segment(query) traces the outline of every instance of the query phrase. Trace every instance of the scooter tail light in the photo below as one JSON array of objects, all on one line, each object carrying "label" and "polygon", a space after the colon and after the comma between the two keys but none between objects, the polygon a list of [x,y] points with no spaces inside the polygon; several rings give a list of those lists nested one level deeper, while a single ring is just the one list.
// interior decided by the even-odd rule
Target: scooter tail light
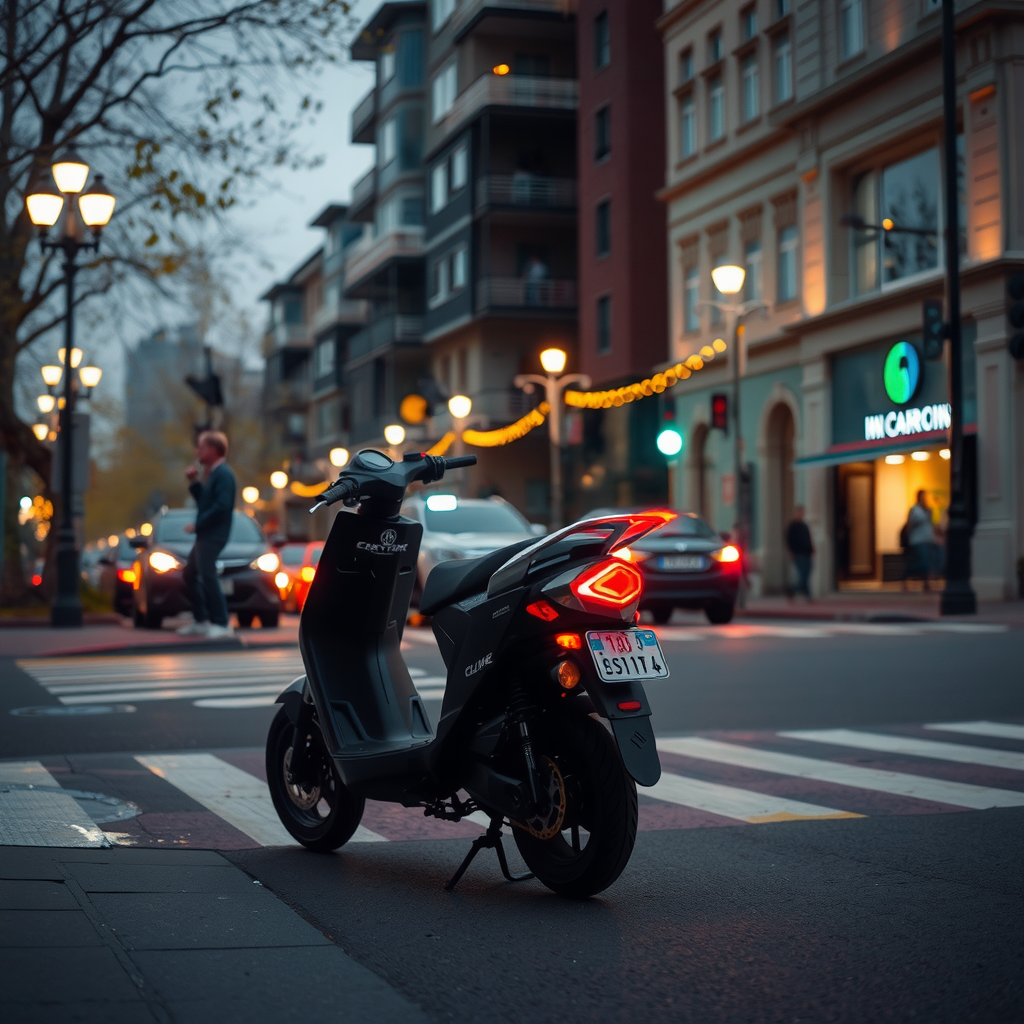
[{"label": "scooter tail light", "polygon": [[566,660],[559,663],[553,673],[558,684],[565,690],[569,690],[575,687],[578,683],[581,677],[581,673],[579,668],[572,660]]},{"label": "scooter tail light", "polygon": [[526,607],[526,611],[531,615],[545,621],[552,621],[557,618],[559,613],[551,604],[544,600],[540,600],[532,603]]},{"label": "scooter tail light", "polygon": [[562,633],[556,635],[555,640],[556,644],[564,649],[573,650],[578,650],[582,649],[582,640],[579,634],[571,633]]},{"label": "scooter tail light", "polygon": [[637,568],[630,563],[617,558],[610,558],[593,565],[589,566],[569,584],[571,592],[584,606],[595,607],[601,610],[626,608],[640,597],[643,587],[643,577]]}]

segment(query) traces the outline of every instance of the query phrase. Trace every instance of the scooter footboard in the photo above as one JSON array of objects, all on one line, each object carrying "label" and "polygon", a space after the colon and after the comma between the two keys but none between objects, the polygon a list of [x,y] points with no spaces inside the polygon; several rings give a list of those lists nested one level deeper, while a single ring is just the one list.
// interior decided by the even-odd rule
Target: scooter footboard
[{"label": "scooter footboard", "polygon": [[596,680],[587,686],[587,692],[598,714],[609,721],[626,769],[640,786],[654,786],[660,778],[661,767],[651,723],[651,709],[642,684],[638,682],[605,682]]}]

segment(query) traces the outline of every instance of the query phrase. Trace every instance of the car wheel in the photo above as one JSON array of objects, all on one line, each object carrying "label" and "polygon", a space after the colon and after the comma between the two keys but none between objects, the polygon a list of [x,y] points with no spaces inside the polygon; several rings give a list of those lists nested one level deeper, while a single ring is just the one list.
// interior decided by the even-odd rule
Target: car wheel
[{"label": "car wheel", "polygon": [[277,628],[279,624],[279,612],[269,612],[260,614],[261,625],[263,629]]},{"label": "car wheel", "polygon": [[254,619],[254,613],[237,613],[237,616],[239,628],[243,628],[247,629],[252,627]]},{"label": "car wheel", "polygon": [[668,623],[671,618],[674,609],[672,605],[666,604],[653,605],[650,610],[655,624],[663,625]]},{"label": "car wheel", "polygon": [[735,610],[735,602],[721,601],[706,606],[704,610],[709,622],[716,625],[729,623],[733,619]]}]

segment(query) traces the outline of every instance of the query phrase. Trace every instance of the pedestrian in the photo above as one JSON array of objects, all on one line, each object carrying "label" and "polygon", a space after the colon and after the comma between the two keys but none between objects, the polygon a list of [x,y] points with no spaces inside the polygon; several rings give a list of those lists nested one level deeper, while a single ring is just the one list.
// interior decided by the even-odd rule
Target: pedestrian
[{"label": "pedestrian", "polygon": [[813,563],[814,547],[809,528],[805,521],[805,508],[798,504],[794,509],[792,519],[786,529],[785,538],[786,546],[792,558],[796,577],[796,585],[788,590],[791,599],[798,593],[803,593],[807,600],[811,600],[809,581]]},{"label": "pedestrian", "polygon": [[195,459],[203,468],[202,481],[196,464],[188,466],[185,474],[189,482],[189,490],[197,503],[195,524],[186,524],[184,531],[195,534],[196,539],[188,558],[183,575],[195,622],[177,631],[179,635],[218,638],[234,635],[228,623],[228,608],[217,576],[216,561],[230,534],[235,503],[236,487],[235,476],[226,462],[228,439],[223,432],[208,430],[198,436]]},{"label": "pedestrian", "polygon": [[934,554],[936,550],[936,535],[931,511],[928,505],[927,492],[922,489],[917,492],[915,504],[911,506],[904,529],[907,543],[906,548],[907,555],[903,584],[905,590],[907,580],[916,575],[920,575],[923,581],[923,590],[930,590],[930,577],[934,569]]}]

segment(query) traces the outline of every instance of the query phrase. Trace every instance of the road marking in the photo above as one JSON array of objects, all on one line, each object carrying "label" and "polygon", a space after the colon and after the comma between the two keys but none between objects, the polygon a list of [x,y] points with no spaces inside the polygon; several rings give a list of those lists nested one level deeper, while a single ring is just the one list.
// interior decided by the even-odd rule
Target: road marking
[{"label": "road marking", "polygon": [[14,762],[0,762],[0,846],[99,848],[111,846],[107,837],[73,797],[63,791],[57,782],[39,761]]},{"label": "road marking", "polygon": [[1024,771],[1024,753],[913,738],[888,734],[868,733],[845,729],[826,729],[822,730],[801,730],[782,732],[778,735],[802,740],[904,755],[1020,771]]},{"label": "road marking", "polygon": [[789,639],[821,639],[845,636],[919,636],[931,633],[986,634],[1004,633],[1008,631],[1008,626],[993,624],[922,622],[909,623],[848,623],[828,622],[794,625],[782,623],[735,623],[718,626],[654,626],[660,639],[670,642],[714,640],[737,640],[766,638]]},{"label": "road marking", "polygon": [[[287,685],[280,682],[257,686],[251,686],[240,680],[237,685],[193,688],[183,687],[168,687],[158,690],[139,690],[116,694],[119,701],[137,703],[142,702],[215,697],[225,697],[233,695],[252,695],[261,694],[277,696]],[[95,703],[98,697],[111,696],[103,692],[94,691],[86,694],[66,695],[59,698],[63,704],[70,705],[90,704]]]},{"label": "road marking", "polygon": [[[298,845],[281,824],[265,782],[209,753],[186,753],[174,755],[138,755],[135,760],[219,816],[262,846]],[[383,836],[359,826],[349,842],[387,841]]]},{"label": "road marking", "polygon": [[925,729],[956,732],[975,735],[1024,741],[1024,725],[1017,725],[1009,723],[997,723],[983,720],[982,721],[951,723],[940,723],[924,725]]},{"label": "road marking", "polygon": [[789,799],[772,796],[665,772],[654,786],[643,790],[643,794],[662,801],[694,808],[751,823],[765,823],[782,821],[857,818],[861,815]]},{"label": "road marking", "polygon": [[658,740],[657,747],[661,751],[763,771],[809,779],[867,790],[973,809],[987,809],[997,807],[1024,806],[1024,792],[992,788],[901,773],[884,771],[726,743],[700,737],[684,737]]}]

